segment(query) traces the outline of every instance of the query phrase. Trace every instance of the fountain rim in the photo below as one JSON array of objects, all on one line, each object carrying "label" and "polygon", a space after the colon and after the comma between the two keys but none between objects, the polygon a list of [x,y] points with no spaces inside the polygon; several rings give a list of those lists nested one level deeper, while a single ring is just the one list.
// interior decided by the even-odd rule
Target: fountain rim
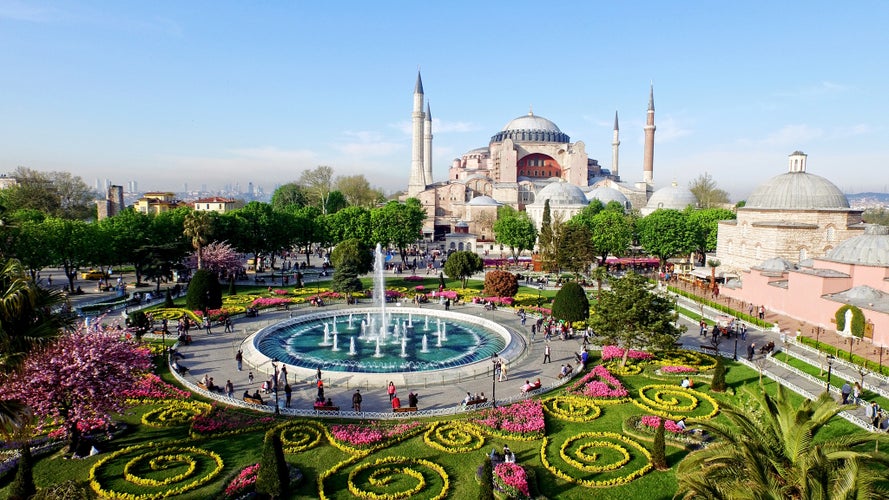
[{"label": "fountain rim", "polygon": [[[260,351],[258,345],[267,336],[284,326],[335,317],[344,317],[350,314],[358,316],[379,313],[379,307],[358,307],[343,309],[332,309],[304,314],[266,326],[248,336],[242,343],[243,356],[248,365],[254,367],[262,372],[271,372],[273,359]],[[510,364],[518,359],[527,347],[525,339],[493,320],[465,313],[416,307],[397,307],[387,308],[387,313],[405,315],[410,314],[456,320],[482,327],[489,333],[498,334],[505,342],[505,347],[497,353],[498,357]],[[488,368],[489,360],[485,359],[459,366],[418,371],[375,372],[325,370],[323,375],[328,384],[353,385],[371,383],[386,383],[393,380],[400,381],[402,386],[408,384],[412,378],[462,370],[471,372],[470,368],[482,366]],[[298,381],[314,379],[317,370],[279,362],[279,366],[286,366],[288,373]],[[477,373],[466,378],[474,377]]]}]

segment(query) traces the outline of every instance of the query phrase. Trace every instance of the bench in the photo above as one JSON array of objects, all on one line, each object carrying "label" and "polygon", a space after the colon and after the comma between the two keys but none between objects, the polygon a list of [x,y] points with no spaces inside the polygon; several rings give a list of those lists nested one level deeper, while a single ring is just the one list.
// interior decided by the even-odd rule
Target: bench
[{"label": "bench", "polygon": [[315,406],[312,408],[316,411],[338,412],[340,411],[340,407],[338,406]]},{"label": "bench", "polygon": [[196,385],[201,389],[205,390],[209,390],[208,389],[204,383],[200,382],[199,381]]},{"label": "bench", "polygon": [[417,407],[402,407],[398,408],[394,408],[393,411],[394,413],[411,412],[415,412],[417,411]]},{"label": "bench", "polygon": [[289,310],[289,303],[284,303],[286,304],[277,304],[276,306],[276,310],[280,311],[285,310]]},{"label": "bench", "polygon": [[718,353],[718,348],[711,345],[703,344],[700,345],[700,350],[705,351],[707,351],[715,354]]},{"label": "bench", "polygon": [[244,397],[243,399],[245,402],[257,405],[265,405],[265,402],[251,397]]},{"label": "bench", "polygon": [[489,400],[486,398],[482,398],[478,399],[473,399],[467,402],[465,405],[467,407],[474,405],[482,404],[487,402]]}]

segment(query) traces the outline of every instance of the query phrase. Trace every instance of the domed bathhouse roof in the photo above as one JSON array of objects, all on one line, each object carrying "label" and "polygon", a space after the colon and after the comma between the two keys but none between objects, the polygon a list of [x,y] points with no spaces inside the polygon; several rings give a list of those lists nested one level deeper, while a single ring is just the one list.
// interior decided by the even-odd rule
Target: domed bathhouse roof
[{"label": "domed bathhouse roof", "polygon": [[661,208],[666,209],[683,210],[689,206],[697,206],[698,201],[694,194],[687,188],[679,185],[674,181],[670,186],[659,189],[655,191],[642,211],[643,215],[647,215]]},{"label": "domed bathhouse roof", "polygon": [[790,155],[790,167],[788,172],[772,178],[755,189],[747,199],[745,208],[792,210],[828,210],[849,209],[850,205],[847,198],[835,185],[825,178],[806,172],[806,154],[797,151]]},{"label": "domed bathhouse roof", "polygon": [[607,205],[610,201],[615,201],[621,204],[626,209],[629,205],[629,200],[625,195],[616,189],[605,186],[600,186],[585,194],[589,201],[596,199],[600,201],[603,205]]},{"label": "domed bathhouse roof", "polygon": [[877,225],[867,225],[863,234],[851,238],[842,242],[827,254],[824,259],[850,264],[873,266],[889,266],[889,227]]},{"label": "domed bathhouse roof", "polygon": [[785,259],[778,257],[777,257],[763,261],[760,265],[754,267],[753,269],[768,273],[775,273],[780,274],[786,271],[797,269],[797,266],[791,262]]},{"label": "domed bathhouse roof", "polygon": [[532,111],[527,114],[514,119],[507,123],[503,130],[492,137],[490,142],[501,142],[508,138],[516,142],[551,142],[566,143],[570,142],[570,137],[562,132],[555,123],[543,117],[534,115]]},{"label": "domed bathhouse roof", "polygon": [[582,205],[587,205],[588,201],[582,190],[578,187],[570,183],[563,181],[550,183],[541,189],[535,196],[535,205],[543,205],[548,199],[551,206]]},{"label": "domed bathhouse roof", "polygon": [[468,202],[468,205],[477,206],[501,206],[502,204],[491,197],[484,195],[480,195],[482,196],[477,196]]}]

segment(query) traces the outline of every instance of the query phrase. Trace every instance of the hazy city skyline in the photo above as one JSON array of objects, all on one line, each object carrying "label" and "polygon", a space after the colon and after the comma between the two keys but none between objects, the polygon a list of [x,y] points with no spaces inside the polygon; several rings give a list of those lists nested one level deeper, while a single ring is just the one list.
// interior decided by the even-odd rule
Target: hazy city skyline
[{"label": "hazy city skyline", "polygon": [[621,176],[630,182],[641,179],[642,133],[650,81],[654,83],[657,118],[654,185],[685,184],[706,171],[738,201],[766,179],[786,171],[786,156],[796,149],[809,154],[809,172],[826,177],[846,192],[885,191],[887,182],[874,175],[887,163],[884,47],[889,38],[883,27],[889,5],[872,1],[840,6],[825,2],[754,2],[720,5],[717,13],[711,4],[510,2],[385,5],[360,2],[246,4],[230,2],[139,3],[121,2],[0,2],[0,61],[5,69],[0,85],[3,119],[0,125],[0,172],[11,172],[19,165],[38,170],[65,170],[81,177],[91,186],[97,178],[125,186],[134,181],[140,190],[178,190],[186,184],[215,191],[226,185],[257,186],[269,193],[276,185],[296,180],[303,170],[329,164],[337,175],[361,174],[388,193],[406,188],[410,169],[410,111],[418,64],[434,119],[433,178],[444,181],[452,158],[483,145],[509,121],[530,110],[551,120],[605,167],[611,167],[611,130],[615,109],[621,116]]}]

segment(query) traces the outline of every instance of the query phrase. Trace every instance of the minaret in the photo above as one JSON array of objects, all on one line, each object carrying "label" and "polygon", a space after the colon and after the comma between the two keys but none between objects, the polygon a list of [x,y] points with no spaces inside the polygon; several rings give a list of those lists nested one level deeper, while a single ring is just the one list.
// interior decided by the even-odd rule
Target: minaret
[{"label": "minaret", "polygon": [[656,128],[654,122],[654,111],[653,82],[650,88],[650,94],[646,124],[644,128],[644,146],[643,169],[643,182],[649,184],[653,184],[653,168],[654,146],[654,136]]},{"label": "minaret", "polygon": [[411,170],[408,187],[408,196],[415,196],[426,188],[426,181],[423,163],[424,156],[423,149],[424,127],[424,114],[423,109],[424,95],[421,77],[418,70],[418,75],[415,88],[413,102],[412,125],[412,141]]},{"label": "minaret", "polygon": [[619,155],[619,147],[620,143],[619,136],[618,113],[616,110],[615,115],[613,132],[612,151],[612,167],[611,172],[613,177],[617,180],[619,180],[619,165],[618,161]]},{"label": "minaret", "polygon": [[423,160],[425,183],[427,186],[433,184],[432,169],[432,141],[433,137],[432,132],[432,124],[431,109],[427,100],[424,124],[423,149]]}]

